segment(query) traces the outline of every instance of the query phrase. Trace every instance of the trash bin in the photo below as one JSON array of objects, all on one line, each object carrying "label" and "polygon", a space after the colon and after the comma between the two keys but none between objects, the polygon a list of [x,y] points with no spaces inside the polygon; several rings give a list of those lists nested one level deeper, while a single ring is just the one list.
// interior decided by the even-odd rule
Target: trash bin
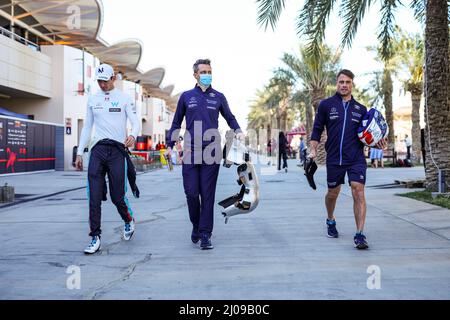
[{"label": "trash bin", "polygon": [[6,183],[5,184],[3,187],[0,187],[0,203],[4,203],[13,202],[15,197],[15,194],[14,187],[10,186]]},{"label": "trash bin", "polygon": [[75,167],[75,163],[77,154],[78,146],[74,146],[73,148],[72,159],[72,166]]}]

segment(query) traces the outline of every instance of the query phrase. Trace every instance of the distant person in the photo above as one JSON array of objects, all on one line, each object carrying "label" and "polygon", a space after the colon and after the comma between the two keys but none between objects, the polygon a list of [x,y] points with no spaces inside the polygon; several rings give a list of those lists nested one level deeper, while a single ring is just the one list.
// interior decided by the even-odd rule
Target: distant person
[{"label": "distant person", "polygon": [[272,138],[270,143],[271,155],[271,156],[275,156],[276,155],[276,151],[278,147],[278,143],[277,140],[279,139]]},{"label": "distant person", "polygon": [[306,145],[304,141],[304,139],[301,135],[300,140],[299,150],[300,158],[300,165],[303,165],[305,163],[306,159]]},{"label": "distant person", "polygon": [[281,168],[281,159],[283,159],[283,170],[284,168],[286,173],[287,171],[288,166],[287,163],[287,150],[288,142],[286,137],[284,134],[284,132],[280,131],[279,133],[278,146],[279,144],[278,161],[278,169],[280,172]]},{"label": "distant person", "polygon": [[377,158],[376,156],[377,161],[382,169],[383,167],[384,169],[384,151],[381,149],[376,149],[377,151]]},{"label": "distant person", "polygon": [[[125,193],[127,180],[126,176],[127,168],[127,156],[126,149],[133,146],[140,130],[140,122],[137,116],[134,101],[130,96],[115,88],[114,83],[116,79],[112,66],[106,64],[102,64],[96,68],[96,76],[100,90],[88,99],[85,123],[80,138],[75,165],[78,170],[83,170],[83,152],[89,141],[94,141],[91,144],[88,171],[89,220],[91,241],[84,251],[87,254],[93,254],[101,248],[101,204],[105,191],[105,175],[108,175],[109,186],[111,199],[124,222],[123,235],[124,240],[130,240],[135,230],[135,222],[133,212],[130,207]],[[127,119],[131,121],[132,131],[131,135],[126,134]],[[94,135],[91,140],[91,130],[95,127]]]},{"label": "distant person", "polygon": [[410,160],[411,158],[411,151],[412,141],[410,137],[406,134],[405,137],[405,139],[403,140],[405,143],[406,148],[407,152],[407,159]]},{"label": "distant person", "polygon": [[376,148],[371,147],[370,149],[370,153],[371,167],[374,168],[378,168],[378,153]]}]

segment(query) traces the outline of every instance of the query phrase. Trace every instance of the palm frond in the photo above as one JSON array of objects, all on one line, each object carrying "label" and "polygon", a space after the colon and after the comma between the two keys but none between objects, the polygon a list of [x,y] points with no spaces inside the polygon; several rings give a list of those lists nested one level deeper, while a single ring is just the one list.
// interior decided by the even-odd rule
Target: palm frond
[{"label": "palm frond", "polygon": [[398,66],[405,71],[408,78],[407,80],[403,80],[404,86],[406,89],[410,84],[414,86],[419,85],[423,82],[424,49],[424,38],[419,34],[410,34],[399,28],[396,32],[394,40],[394,50],[398,59]]},{"label": "palm frond", "polygon": [[263,26],[266,31],[270,23],[272,30],[274,30],[281,14],[281,13],[285,6],[285,0],[256,0],[258,7],[258,14],[257,21],[258,25]]},{"label": "palm frond", "polygon": [[[312,3],[307,2],[303,8],[297,21],[297,32],[300,36],[304,34],[307,38],[307,52],[311,55],[316,55],[320,54],[320,50],[325,37],[325,32],[330,13],[333,11],[334,6],[337,1],[335,0],[314,0],[314,7],[310,7]],[[310,15],[308,24],[303,24],[306,15]]]},{"label": "palm frond", "polygon": [[380,107],[384,98],[384,92],[382,88],[383,84],[382,83],[382,78],[383,74],[382,71],[377,71],[373,72],[373,77],[371,81],[369,83],[367,88],[363,89],[363,92],[371,97],[370,98],[368,102],[369,105],[373,107]]},{"label": "palm frond", "polygon": [[288,69],[291,70],[292,76],[294,79],[296,75],[298,77],[297,78],[303,74],[304,70],[304,66],[301,60],[296,56],[292,54],[288,53],[284,53],[283,57],[281,59]]},{"label": "palm frond", "polygon": [[381,46],[381,55],[384,60],[389,60],[392,55],[392,39],[394,34],[395,24],[395,11],[398,5],[401,4],[399,0],[384,0],[382,4],[381,12],[382,16],[380,23],[378,38],[380,42]]},{"label": "palm frond", "polygon": [[339,14],[344,21],[344,28],[343,26],[341,45],[343,47],[350,47],[354,38],[367,10],[370,6],[372,4],[372,0],[350,0],[348,1],[344,1],[342,2]]},{"label": "palm frond", "polygon": [[291,70],[282,68],[279,68],[273,71],[274,76],[271,80],[271,84],[274,85],[281,85],[281,84],[289,86],[294,86],[295,84],[296,78],[294,74]]},{"label": "palm frond", "polygon": [[414,17],[422,24],[426,23],[425,22],[425,16],[426,4],[426,0],[413,0],[410,5],[414,12]]},{"label": "palm frond", "polygon": [[[305,0],[305,2],[303,8],[299,11],[296,21],[297,19],[297,33],[300,33],[307,30],[310,30],[313,23],[314,13],[314,9],[316,6],[318,0]],[[302,28],[299,27],[302,26]]]}]

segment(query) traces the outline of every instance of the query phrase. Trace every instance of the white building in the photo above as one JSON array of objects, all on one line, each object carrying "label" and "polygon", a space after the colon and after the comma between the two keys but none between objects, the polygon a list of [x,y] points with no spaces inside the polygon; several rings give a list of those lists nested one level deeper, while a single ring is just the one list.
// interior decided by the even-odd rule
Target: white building
[{"label": "white building", "polygon": [[[92,0],[68,1],[37,1],[13,2],[6,0],[0,0],[0,25],[10,27],[0,29],[0,106],[12,112],[28,115],[31,119],[65,125],[64,142],[64,170],[73,169],[72,164],[73,147],[78,145],[79,139],[84,122],[88,95],[99,89],[95,79],[95,67],[102,63],[108,63],[123,74],[123,80],[116,81],[116,87],[134,97],[142,124],[141,134],[151,136],[155,142],[165,140],[165,135],[170,126],[178,97],[171,96],[173,86],[160,88],[164,75],[164,69],[158,68],[142,73],[138,68],[143,46],[138,41],[128,40],[111,46],[99,37],[102,17],[102,6],[100,1]],[[79,8],[80,29],[72,29],[66,22],[74,17],[70,7]]]}]

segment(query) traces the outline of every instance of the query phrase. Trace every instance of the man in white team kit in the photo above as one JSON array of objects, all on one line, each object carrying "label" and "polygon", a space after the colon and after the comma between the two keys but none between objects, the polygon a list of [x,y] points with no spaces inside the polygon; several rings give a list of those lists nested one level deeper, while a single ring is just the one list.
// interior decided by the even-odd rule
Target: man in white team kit
[{"label": "man in white team kit", "polygon": [[[136,108],[132,98],[114,87],[115,76],[112,66],[102,63],[96,70],[96,77],[101,90],[89,97],[85,122],[81,135],[75,165],[78,170],[82,170],[83,166],[82,155],[90,140],[90,155],[88,169],[89,220],[91,241],[84,251],[87,255],[94,253],[100,249],[101,223],[101,202],[106,191],[105,177],[107,173],[111,199],[125,223],[123,235],[124,240],[130,240],[134,232],[135,224],[132,211],[126,198],[127,174],[126,148],[133,146],[140,129],[140,123],[136,113]],[[132,127],[132,134],[127,136],[127,119],[129,119]],[[93,126],[95,130],[91,139],[91,133]]]}]

